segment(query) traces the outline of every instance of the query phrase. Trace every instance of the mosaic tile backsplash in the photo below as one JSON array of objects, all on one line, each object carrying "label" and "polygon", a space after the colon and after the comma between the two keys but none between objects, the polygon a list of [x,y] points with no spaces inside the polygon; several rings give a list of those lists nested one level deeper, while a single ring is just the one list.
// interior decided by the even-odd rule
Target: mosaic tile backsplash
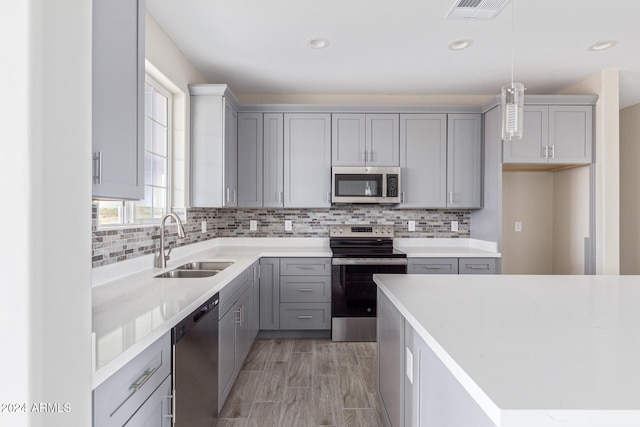
[{"label": "mosaic tile backsplash", "polygon": [[[411,238],[470,238],[470,211],[463,210],[394,209],[377,205],[352,205],[318,209],[247,209],[187,208],[187,219],[184,225],[187,236],[186,239],[178,239],[175,225],[168,223],[166,233],[167,241],[170,247],[175,247],[220,237],[329,237],[329,225],[348,223],[393,224],[396,237]],[[159,226],[136,226],[113,229],[97,229],[97,209],[94,203],[92,212],[93,220],[92,267],[97,267],[157,252],[159,240]],[[459,221],[459,232],[450,232],[450,221]],[[410,219],[416,222],[416,232],[408,232],[407,223]],[[292,220],[293,231],[284,231],[284,220]],[[250,220],[256,220],[258,225],[257,231],[249,231]],[[201,224],[203,220],[207,220],[207,233],[202,233]]]}]

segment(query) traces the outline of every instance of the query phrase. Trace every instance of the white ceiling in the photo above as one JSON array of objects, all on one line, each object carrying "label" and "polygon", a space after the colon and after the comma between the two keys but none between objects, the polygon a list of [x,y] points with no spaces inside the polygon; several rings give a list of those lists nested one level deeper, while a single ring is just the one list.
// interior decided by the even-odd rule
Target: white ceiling
[{"label": "white ceiling", "polygon": [[[515,42],[515,80],[524,83],[529,94],[552,94],[601,70],[620,69],[620,108],[640,103],[640,2],[633,0],[515,0],[515,37],[511,31],[511,4],[493,21],[444,20],[454,0],[185,0],[147,0],[147,9],[194,65],[210,83],[227,83],[236,94],[352,94],[437,95],[495,95],[511,78],[511,44]],[[307,39],[318,36],[327,38],[331,44],[323,50],[312,50],[306,46]],[[594,53],[587,48],[600,40],[616,40],[619,44],[608,50]],[[450,51],[447,46],[457,39],[472,39],[472,47],[462,51]]]}]

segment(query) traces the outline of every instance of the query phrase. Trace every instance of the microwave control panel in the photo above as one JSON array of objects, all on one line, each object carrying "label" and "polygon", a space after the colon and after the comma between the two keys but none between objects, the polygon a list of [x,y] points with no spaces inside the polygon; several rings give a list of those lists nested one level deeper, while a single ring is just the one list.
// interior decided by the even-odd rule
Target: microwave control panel
[{"label": "microwave control panel", "polygon": [[388,174],[386,175],[387,183],[387,197],[398,197],[398,175],[396,174]]}]

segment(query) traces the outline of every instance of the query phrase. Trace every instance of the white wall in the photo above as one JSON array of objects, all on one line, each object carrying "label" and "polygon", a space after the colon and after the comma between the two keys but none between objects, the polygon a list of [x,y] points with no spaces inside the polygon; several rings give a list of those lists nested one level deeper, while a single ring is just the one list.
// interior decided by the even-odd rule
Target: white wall
[{"label": "white wall", "polygon": [[640,274],[640,169],[639,165],[640,161],[640,104],[620,110],[620,227],[622,231],[620,235],[620,274]]},{"label": "white wall", "polygon": [[[502,274],[553,274],[553,172],[504,172],[502,179],[502,270]],[[515,221],[522,222],[522,232],[515,232]]]},{"label": "white wall", "polygon": [[596,274],[619,274],[620,268],[620,168],[619,113],[619,79],[617,70],[606,70],[589,77],[561,92],[567,94],[598,94],[599,98],[595,110],[595,158],[594,162],[596,182],[595,188],[596,226]]},{"label": "white wall", "polygon": [[173,137],[172,203],[174,207],[188,207],[189,182],[188,175],[190,116],[190,108],[188,84],[208,83],[201,74],[184,55],[151,15],[147,11],[145,23],[146,27],[145,42],[146,72],[169,90],[172,94],[173,104],[172,139]]},{"label": "white wall", "polygon": [[90,215],[91,183],[91,2],[80,0],[53,2],[49,0],[26,0],[5,3],[0,17],[0,50],[3,55],[0,84],[0,127],[3,133],[0,143],[0,222],[3,226],[3,238],[0,247],[0,323],[0,340],[3,349],[0,354],[0,403],[39,402],[62,405],[68,402],[70,413],[32,413],[29,406],[24,414],[0,412],[0,426],[91,426],[91,219]]}]

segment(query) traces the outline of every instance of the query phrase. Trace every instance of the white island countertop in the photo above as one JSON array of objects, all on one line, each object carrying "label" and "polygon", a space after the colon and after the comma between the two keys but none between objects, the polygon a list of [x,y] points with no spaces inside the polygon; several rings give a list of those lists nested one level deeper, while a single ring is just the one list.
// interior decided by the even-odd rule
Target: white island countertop
[{"label": "white island countertop", "polygon": [[544,427],[548,426],[589,427],[625,427],[640,426],[640,276],[512,276],[376,275],[374,280],[415,330],[495,424],[499,427]]}]

